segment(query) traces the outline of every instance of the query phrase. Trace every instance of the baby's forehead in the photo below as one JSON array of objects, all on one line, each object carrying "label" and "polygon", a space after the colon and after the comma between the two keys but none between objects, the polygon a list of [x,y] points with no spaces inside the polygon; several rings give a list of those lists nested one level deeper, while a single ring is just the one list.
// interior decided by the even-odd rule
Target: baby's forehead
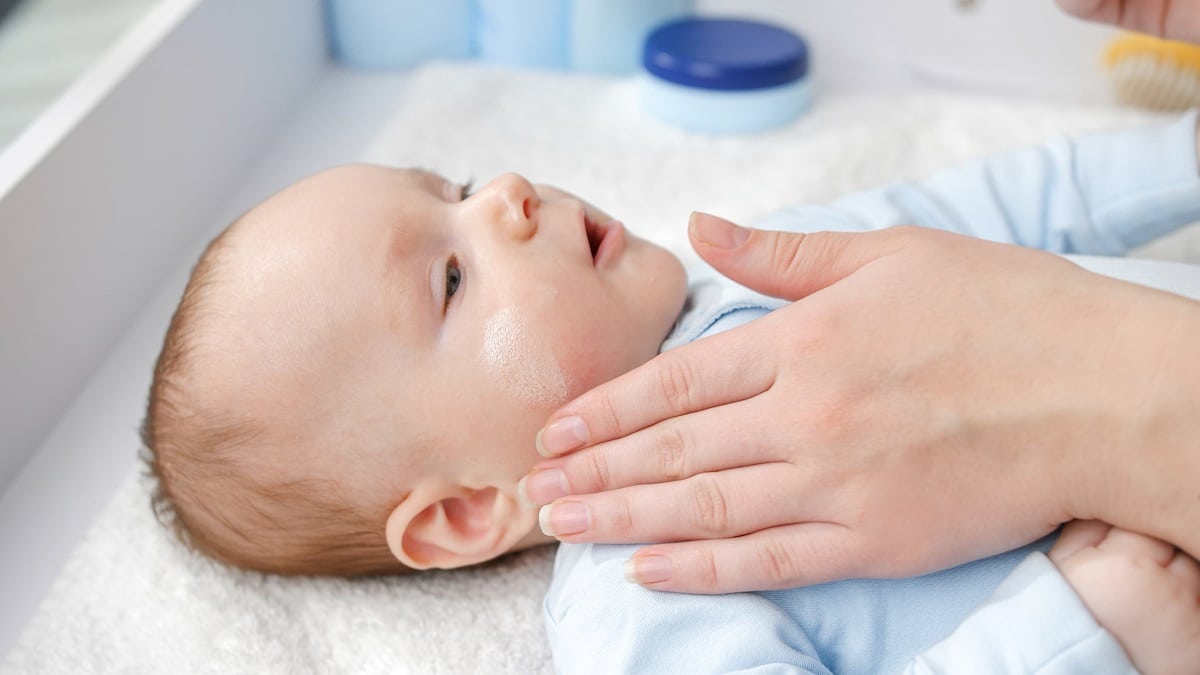
[{"label": "baby's forehead", "polygon": [[292,184],[253,207],[236,223],[234,229],[255,232],[272,229],[272,225],[288,224],[290,228],[302,221],[327,220],[367,201],[402,199],[404,194],[412,195],[414,191],[438,195],[445,191],[448,184],[445,178],[434,172],[423,168],[401,168],[367,164],[349,164],[324,170]]},{"label": "baby's forehead", "polygon": [[421,168],[405,168],[368,164],[351,164],[331,168],[316,174],[298,184],[298,186],[321,190],[349,191],[372,188],[381,184],[400,185],[425,189],[440,190],[447,180],[435,172]]}]

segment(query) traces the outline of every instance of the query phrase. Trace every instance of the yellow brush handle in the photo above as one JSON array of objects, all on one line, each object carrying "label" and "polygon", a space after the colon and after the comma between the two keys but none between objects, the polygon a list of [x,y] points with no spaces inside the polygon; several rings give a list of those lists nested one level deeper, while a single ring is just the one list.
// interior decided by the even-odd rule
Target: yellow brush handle
[{"label": "yellow brush handle", "polygon": [[1184,42],[1166,40],[1139,34],[1128,34],[1117,38],[1109,47],[1105,54],[1104,63],[1110,68],[1128,58],[1140,56],[1154,56],[1163,61],[1200,72],[1200,46]]}]

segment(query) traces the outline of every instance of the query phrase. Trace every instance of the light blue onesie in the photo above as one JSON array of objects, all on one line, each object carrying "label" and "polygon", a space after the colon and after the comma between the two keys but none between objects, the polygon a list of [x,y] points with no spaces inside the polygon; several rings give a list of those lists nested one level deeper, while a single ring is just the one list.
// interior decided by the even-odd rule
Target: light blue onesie
[{"label": "light blue onesie", "polygon": [[[890,673],[1088,673],[1093,675],[1135,672],[1118,644],[1094,620],[1046,555],[1053,536],[1029,546],[923,577],[895,580],[850,580],[782,591],[705,596],[650,591],[624,580],[621,566],[637,546],[561,544],[544,610],[556,667],[562,673],[824,673],[876,675]],[[773,216],[760,226],[795,231],[876,229],[901,223],[912,223],[1063,253],[1114,255],[1200,219],[1200,180],[1197,176],[1195,113],[1172,124],[1063,139],[950,169],[917,184],[898,184],[843,199],[827,207],[798,207]],[[780,303],[714,277],[696,285],[664,350],[740,325],[779,307]]]}]

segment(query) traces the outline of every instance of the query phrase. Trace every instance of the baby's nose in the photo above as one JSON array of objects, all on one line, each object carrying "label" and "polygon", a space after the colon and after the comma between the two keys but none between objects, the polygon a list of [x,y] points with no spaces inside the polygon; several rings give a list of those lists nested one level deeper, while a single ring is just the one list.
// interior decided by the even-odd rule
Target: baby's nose
[{"label": "baby's nose", "polygon": [[541,203],[534,188],[524,177],[514,173],[507,173],[496,178],[486,188],[493,192],[496,203],[498,224],[506,234],[517,240],[527,240],[535,234],[537,229],[536,213]]}]

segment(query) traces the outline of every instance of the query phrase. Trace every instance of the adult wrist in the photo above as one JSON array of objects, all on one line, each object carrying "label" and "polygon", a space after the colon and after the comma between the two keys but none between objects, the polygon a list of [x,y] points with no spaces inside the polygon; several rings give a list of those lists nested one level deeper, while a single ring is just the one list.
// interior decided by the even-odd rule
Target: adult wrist
[{"label": "adult wrist", "polygon": [[1195,556],[1200,555],[1200,438],[1200,303],[1183,297],[1114,280],[1111,298],[1125,309],[1115,315],[1124,325],[1114,327],[1116,336],[1107,354],[1088,354],[1107,367],[1106,391],[1099,397],[1114,423],[1098,425],[1113,436],[1099,442],[1095,452],[1075,455],[1077,474],[1088,478],[1074,482],[1081,492],[1070,510],[1075,518],[1094,518],[1169,541]]}]

